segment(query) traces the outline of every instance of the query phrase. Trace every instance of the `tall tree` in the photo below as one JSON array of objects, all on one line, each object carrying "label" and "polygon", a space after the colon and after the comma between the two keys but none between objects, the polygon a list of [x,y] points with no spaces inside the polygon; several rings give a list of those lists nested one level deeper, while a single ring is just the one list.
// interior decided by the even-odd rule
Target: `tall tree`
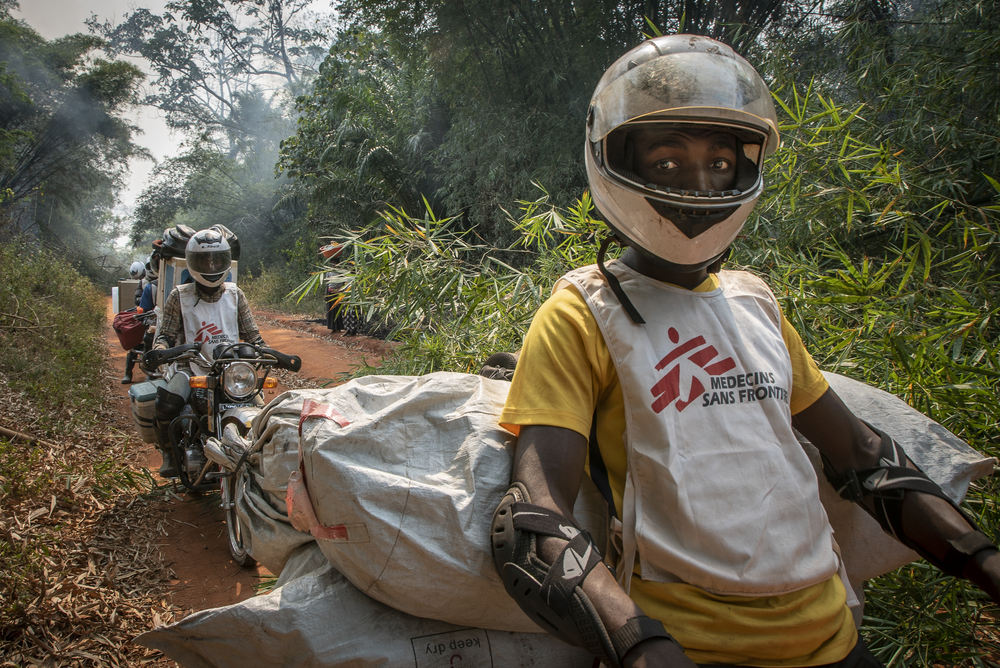
[{"label": "tall tree", "polygon": [[109,52],[143,58],[157,75],[152,83],[154,91],[142,101],[163,111],[170,126],[195,133],[207,133],[223,143],[232,156],[259,135],[259,129],[243,112],[249,97],[273,107],[282,92],[298,83],[304,72],[313,70],[324,52],[322,33],[301,26],[301,19],[311,0],[175,0],[167,3],[165,13],[157,15],[144,8],[136,9],[117,25],[93,16],[86,22],[91,31],[103,37]]},{"label": "tall tree", "polygon": [[10,11],[17,3],[7,0],[0,4],[0,75],[4,83],[0,100],[0,227],[17,221],[25,229],[51,217],[56,206],[72,209],[90,198],[93,191],[102,189],[110,195],[120,185],[130,157],[146,154],[131,139],[137,131],[123,116],[135,103],[142,74],[135,66],[122,62],[109,62],[89,55],[102,43],[97,37],[78,34],[47,42],[24,22],[11,17]]}]

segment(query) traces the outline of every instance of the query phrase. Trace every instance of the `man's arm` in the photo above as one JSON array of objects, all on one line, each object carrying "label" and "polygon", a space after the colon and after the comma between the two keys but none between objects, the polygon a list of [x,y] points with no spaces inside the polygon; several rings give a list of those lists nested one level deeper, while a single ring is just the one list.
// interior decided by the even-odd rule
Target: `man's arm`
[{"label": "man's arm", "polygon": [[180,302],[179,293],[176,288],[168,295],[157,323],[157,335],[153,345],[153,349],[165,349],[173,347],[178,344],[178,341],[183,340],[183,320]]},{"label": "man's arm", "polygon": [[[522,483],[527,490],[532,504],[544,507],[571,518],[573,508],[581,484],[587,452],[587,441],[584,436],[570,429],[546,426],[522,426],[514,459],[513,481]],[[613,633],[625,625],[627,620],[645,614],[619,586],[611,572],[607,568],[599,567],[593,569],[583,583],[583,588],[609,633]],[[654,668],[667,667],[692,668],[696,665],[687,658],[675,643],[661,638],[651,638],[640,643],[625,655],[623,663],[624,668]],[[559,538],[538,536],[538,549],[543,562],[553,564],[568,542]]]},{"label": "man's arm", "polygon": [[[832,389],[828,389],[817,401],[793,417],[793,426],[813,443],[837,473],[853,470],[859,471],[877,466],[881,449],[881,438],[852,413]],[[902,502],[902,526],[905,537],[942,562],[951,547],[948,541],[957,539],[973,529],[961,514],[945,500],[919,491],[907,490]],[[1000,554],[995,550],[982,550],[969,559],[961,575],[975,583],[996,602],[1000,603]],[[861,501],[869,510],[873,499],[867,494]],[[907,458],[906,467],[916,469],[912,461]]]},{"label": "man's arm", "polygon": [[237,298],[238,320],[239,336],[241,340],[257,345],[265,345],[250,309],[248,300],[242,290],[237,287]]}]

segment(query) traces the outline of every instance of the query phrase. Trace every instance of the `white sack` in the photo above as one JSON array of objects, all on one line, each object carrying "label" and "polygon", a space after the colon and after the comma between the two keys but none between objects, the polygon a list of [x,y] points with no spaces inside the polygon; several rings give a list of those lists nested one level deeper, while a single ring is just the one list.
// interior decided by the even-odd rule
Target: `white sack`
[{"label": "white sack", "polygon": [[568,645],[545,633],[518,633],[470,628],[409,616],[365,596],[330,566],[314,543],[300,547],[287,561],[286,571],[297,576],[288,581],[284,572],[275,591],[233,605],[196,613],[175,624],[144,633],[135,640],[139,645],[160,651],[187,668],[246,668],[250,666],[281,666],[285,668],[357,667],[361,668],[590,668],[594,659],[586,651]]},{"label": "white sack", "polygon": [[[838,374],[823,372],[831,387],[854,414],[890,435],[904,448],[910,458],[956,502],[963,500],[971,481],[993,474],[996,458],[983,456],[945,428],[914,409],[894,395]],[[820,497],[826,509],[843,557],[848,576],[856,591],[864,581],[888,572],[919,558],[917,554],[882,531],[878,523],[859,506],[841,498],[826,479],[818,451],[801,436],[800,440],[810,456],[820,483]]]},{"label": "white sack", "polygon": [[[339,538],[317,540],[330,562],[365,594],[405,612],[457,624],[511,631],[536,632],[540,630],[507,594],[493,564],[489,536],[490,518],[509,484],[515,437],[497,425],[510,383],[474,375],[442,372],[419,377],[374,376],[358,379],[326,392],[321,403],[333,408],[343,419],[308,419],[303,422],[300,443],[304,474],[319,524],[338,528]],[[606,535],[606,505],[591,484],[582,493],[575,512],[579,521],[596,536]],[[287,403],[300,406],[305,396],[289,393]]]},{"label": "white sack", "polygon": [[[301,545],[312,542],[312,536],[299,532],[289,523],[285,495],[289,474],[298,469],[298,416],[302,405],[294,414],[282,409],[286,393],[279,396],[254,418],[253,433],[259,435],[246,462],[239,475],[235,500],[237,512],[246,529],[243,533],[246,548],[253,557],[272,573],[281,573],[292,552]],[[232,461],[233,469],[238,461]]]},{"label": "white sack", "polygon": [[[461,624],[516,631],[538,630],[507,595],[492,565],[488,533],[490,516],[509,482],[513,437],[496,425],[510,384],[465,374],[441,373],[420,377],[369,376],[333,389],[289,392],[275,399],[253,425],[270,433],[240,509],[251,522],[251,554],[276,573],[289,552],[313,536],[295,531],[288,522],[284,498],[288,472],[295,470],[299,417],[306,400],[328,405],[350,424],[343,428],[335,419],[309,419],[304,422],[301,442],[306,478],[320,524],[339,528],[341,538],[319,542],[329,561],[364,593],[410,614]],[[980,455],[955,436],[890,394],[840,375],[826,374],[831,385],[854,413],[897,438],[918,465],[957,501],[963,497],[970,481],[992,472],[993,460]],[[818,453],[805,442],[818,470],[822,497],[842,551],[848,574],[854,586],[913,560],[918,556],[885,534],[861,508],[838,497],[823,475]],[[574,513],[601,546],[606,542],[605,506],[588,479]]]}]

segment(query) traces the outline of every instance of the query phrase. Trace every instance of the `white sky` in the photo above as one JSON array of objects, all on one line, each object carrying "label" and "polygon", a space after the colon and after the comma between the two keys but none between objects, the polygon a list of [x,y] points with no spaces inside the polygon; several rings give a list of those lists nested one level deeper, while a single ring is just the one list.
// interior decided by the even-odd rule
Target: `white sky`
[{"label": "white sky", "polygon": [[[49,40],[71,34],[89,32],[84,22],[94,13],[103,21],[109,19],[116,23],[121,21],[124,15],[137,7],[145,7],[157,14],[161,13],[167,0],[19,0],[21,10],[13,12],[14,17],[23,19],[44,38]],[[160,111],[150,107],[141,107],[131,116],[144,133],[136,138],[137,143],[147,148],[158,161],[176,155],[183,137],[169,130]],[[131,207],[143,189],[154,165],[151,161],[133,160],[130,164],[130,174],[125,191],[121,195],[121,204]],[[314,12],[329,13],[330,0],[318,0],[310,7]],[[145,70],[144,63],[141,59],[127,59]]]}]

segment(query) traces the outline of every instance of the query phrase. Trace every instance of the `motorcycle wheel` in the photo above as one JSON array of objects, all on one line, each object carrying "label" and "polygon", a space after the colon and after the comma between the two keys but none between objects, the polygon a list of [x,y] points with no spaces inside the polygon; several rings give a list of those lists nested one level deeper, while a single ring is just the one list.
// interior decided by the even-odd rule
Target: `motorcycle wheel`
[{"label": "motorcycle wheel", "polygon": [[234,473],[223,477],[220,482],[221,490],[222,504],[225,511],[225,519],[229,548],[234,562],[241,567],[251,566],[256,562],[245,547],[244,540],[246,529],[240,521],[235,504],[237,480],[238,476]]}]

